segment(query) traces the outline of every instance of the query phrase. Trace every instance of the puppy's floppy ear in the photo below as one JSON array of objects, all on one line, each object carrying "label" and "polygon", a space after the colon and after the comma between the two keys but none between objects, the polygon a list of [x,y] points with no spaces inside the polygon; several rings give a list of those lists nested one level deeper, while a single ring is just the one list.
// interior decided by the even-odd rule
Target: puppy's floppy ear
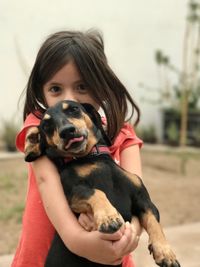
[{"label": "puppy's floppy ear", "polygon": [[27,130],[25,141],[25,161],[30,162],[34,161],[35,160],[41,155],[40,140],[40,132],[38,127],[32,127]]},{"label": "puppy's floppy ear", "polygon": [[107,146],[111,146],[111,142],[104,129],[103,129],[101,116],[100,115],[97,111],[92,105],[87,103],[82,103],[84,104],[81,104],[84,108],[86,112],[89,116],[92,121],[95,125],[100,131],[105,142],[106,142]]},{"label": "puppy's floppy ear", "polygon": [[102,124],[102,123],[100,115],[92,105],[87,103],[82,103],[84,104],[81,104],[84,108],[86,112],[89,116],[95,125],[99,128]]}]

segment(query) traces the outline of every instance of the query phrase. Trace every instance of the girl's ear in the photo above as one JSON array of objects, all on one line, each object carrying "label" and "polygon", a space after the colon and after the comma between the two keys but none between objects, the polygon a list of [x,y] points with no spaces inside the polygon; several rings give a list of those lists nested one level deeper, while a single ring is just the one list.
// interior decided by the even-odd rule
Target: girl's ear
[{"label": "girl's ear", "polygon": [[111,142],[104,129],[103,129],[101,116],[100,115],[92,105],[87,103],[82,103],[84,104],[81,104],[84,108],[86,112],[89,116],[96,127],[97,128],[99,129],[101,133],[103,138],[106,143],[107,146],[111,146]]},{"label": "girl's ear", "polygon": [[27,131],[25,141],[25,150],[24,148],[25,154],[25,161],[30,162],[34,161],[35,160],[41,155],[40,140],[40,135],[39,128],[37,127],[30,127]]}]

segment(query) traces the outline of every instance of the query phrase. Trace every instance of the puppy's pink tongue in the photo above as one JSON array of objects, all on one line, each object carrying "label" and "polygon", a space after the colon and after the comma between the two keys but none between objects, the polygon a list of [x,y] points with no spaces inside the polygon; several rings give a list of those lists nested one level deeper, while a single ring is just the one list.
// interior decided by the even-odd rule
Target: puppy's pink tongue
[{"label": "puppy's pink tongue", "polygon": [[79,142],[83,141],[84,137],[82,135],[81,137],[75,138],[70,139],[66,146],[65,145],[65,149],[68,149],[71,145],[72,143]]}]

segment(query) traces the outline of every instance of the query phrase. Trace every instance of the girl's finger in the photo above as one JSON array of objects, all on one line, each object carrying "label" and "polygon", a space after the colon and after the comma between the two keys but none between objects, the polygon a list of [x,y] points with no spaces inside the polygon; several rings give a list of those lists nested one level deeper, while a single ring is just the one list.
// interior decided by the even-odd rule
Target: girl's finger
[{"label": "girl's finger", "polygon": [[140,233],[140,231],[138,235],[138,233],[134,227],[134,226],[128,223],[126,223],[126,229],[125,234],[127,242],[123,249],[122,253],[125,255],[130,253],[134,250],[135,250],[138,245],[139,241]]},{"label": "girl's finger", "polygon": [[101,239],[109,241],[114,241],[112,242],[120,240],[122,236],[122,234],[120,230],[119,230],[116,232],[111,234],[107,233],[100,233],[99,231],[100,237]]},{"label": "girl's finger", "polygon": [[138,238],[134,235],[133,234],[131,226],[129,222],[126,222],[125,225],[125,229],[124,233],[120,239],[114,242],[113,243],[113,247],[115,252],[118,257],[122,257],[128,254],[132,251],[133,251],[136,246],[137,246],[138,242]]},{"label": "girl's finger", "polygon": [[139,242],[139,238],[140,238],[137,234],[136,237],[135,235],[124,250],[124,254],[126,255],[134,251],[137,247]]},{"label": "girl's finger", "polygon": [[78,219],[78,220],[80,224],[86,231],[90,231],[95,230],[95,226],[93,220],[91,220],[92,217],[87,214],[83,213],[81,213]]},{"label": "girl's finger", "polygon": [[131,225],[134,227],[132,228],[136,230],[133,231],[138,232],[136,233],[140,236],[143,230],[143,228],[142,228],[138,218],[137,217],[133,217],[131,221]]}]

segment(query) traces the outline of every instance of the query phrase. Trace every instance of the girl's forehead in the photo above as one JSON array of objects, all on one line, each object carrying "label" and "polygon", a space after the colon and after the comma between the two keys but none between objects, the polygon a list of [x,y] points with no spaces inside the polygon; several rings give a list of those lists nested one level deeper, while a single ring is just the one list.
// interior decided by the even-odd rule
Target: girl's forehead
[{"label": "girl's forehead", "polygon": [[82,80],[81,74],[80,73],[74,61],[70,61],[67,63],[51,77],[47,83],[47,84],[51,83],[52,84],[56,83],[59,84],[59,83],[62,84],[66,82],[66,81],[71,82],[77,82]]}]

